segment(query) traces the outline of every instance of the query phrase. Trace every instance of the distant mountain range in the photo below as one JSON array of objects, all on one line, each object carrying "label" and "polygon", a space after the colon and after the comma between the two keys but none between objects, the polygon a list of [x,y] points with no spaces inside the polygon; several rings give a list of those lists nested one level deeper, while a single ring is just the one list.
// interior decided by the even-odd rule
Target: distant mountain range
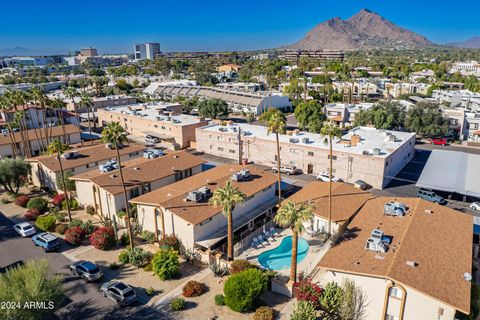
[{"label": "distant mountain range", "polygon": [[480,36],[476,36],[478,37],[474,37],[462,42],[456,42],[447,44],[447,46],[459,48],[465,48],[476,49],[480,49]]},{"label": "distant mountain range", "polygon": [[36,49],[32,49],[24,47],[18,46],[11,48],[0,48],[0,56],[37,56],[46,55],[61,54],[67,51],[65,50],[54,50]]},{"label": "distant mountain range", "polygon": [[432,46],[436,45],[423,36],[398,26],[377,14],[367,9],[363,9],[355,15],[346,20],[342,20],[339,16],[319,24],[306,34],[304,38],[292,45],[285,47],[289,49],[316,50],[319,49],[344,50],[354,50],[384,48],[415,48]]}]

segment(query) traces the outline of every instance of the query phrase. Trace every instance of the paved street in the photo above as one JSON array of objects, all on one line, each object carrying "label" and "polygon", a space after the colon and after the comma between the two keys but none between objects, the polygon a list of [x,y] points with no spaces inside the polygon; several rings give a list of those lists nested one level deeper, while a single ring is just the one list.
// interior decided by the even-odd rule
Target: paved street
[{"label": "paved street", "polygon": [[70,274],[68,268],[72,261],[64,256],[61,252],[68,248],[68,244],[62,242],[62,246],[59,252],[45,253],[41,248],[34,246],[30,238],[20,238],[14,231],[12,227],[14,223],[10,220],[0,213],[0,265],[4,266],[16,261],[21,260],[25,262],[32,259],[47,259],[53,272],[60,273],[65,276],[64,285],[64,291],[66,298],[65,304],[57,313],[53,319],[116,319],[127,316],[137,319],[162,319],[158,311],[139,302],[130,307],[120,308],[112,301],[104,297],[99,291],[100,283],[92,283],[86,284],[82,281],[77,279]]}]

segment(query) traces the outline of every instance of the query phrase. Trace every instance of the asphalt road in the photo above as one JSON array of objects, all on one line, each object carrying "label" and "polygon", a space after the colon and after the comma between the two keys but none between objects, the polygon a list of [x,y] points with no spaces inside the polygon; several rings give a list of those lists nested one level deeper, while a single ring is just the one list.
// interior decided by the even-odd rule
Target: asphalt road
[{"label": "asphalt road", "polygon": [[19,260],[26,261],[33,259],[47,259],[51,268],[52,272],[58,273],[64,275],[64,284],[63,284],[65,299],[64,303],[51,319],[66,319],[70,320],[83,319],[119,319],[119,317],[130,317],[134,319],[165,319],[157,310],[149,307],[139,302],[131,306],[120,308],[112,301],[106,298],[99,292],[99,288],[102,282],[85,284],[83,281],[73,277],[69,271],[69,266],[72,261],[60,253],[68,247],[68,244],[62,241],[62,245],[59,252],[46,253],[40,248],[33,245],[31,238],[20,238],[13,229],[14,223],[0,212],[0,266],[4,266]]}]

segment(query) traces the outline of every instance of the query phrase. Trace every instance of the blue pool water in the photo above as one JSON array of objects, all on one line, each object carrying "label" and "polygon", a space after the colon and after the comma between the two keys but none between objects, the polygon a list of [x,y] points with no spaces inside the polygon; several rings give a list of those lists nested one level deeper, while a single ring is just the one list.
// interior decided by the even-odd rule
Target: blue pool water
[{"label": "blue pool water", "polygon": [[[284,269],[289,268],[291,263],[292,245],[292,236],[288,236],[283,239],[279,246],[271,250],[266,251],[259,255],[258,262],[264,267],[273,270],[280,270]],[[308,243],[305,239],[298,237],[297,263],[299,263],[304,259],[307,254],[309,247]]]}]

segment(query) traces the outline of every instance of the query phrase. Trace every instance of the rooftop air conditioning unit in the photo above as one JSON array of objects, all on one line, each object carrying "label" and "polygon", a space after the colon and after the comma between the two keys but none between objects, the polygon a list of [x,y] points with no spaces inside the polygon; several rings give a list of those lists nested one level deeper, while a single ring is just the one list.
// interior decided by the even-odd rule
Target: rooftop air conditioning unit
[{"label": "rooftop air conditioning unit", "polygon": [[227,128],[221,127],[219,129],[220,132],[226,132],[229,130]]},{"label": "rooftop air conditioning unit", "polygon": [[365,245],[365,249],[371,251],[384,253],[388,251],[388,246],[390,243],[390,238],[385,236],[384,235],[383,231],[379,229],[373,229],[371,235],[367,240]]},{"label": "rooftop air conditioning unit", "polygon": [[307,144],[309,143],[309,138],[307,137],[303,137],[302,139],[302,143]]},{"label": "rooftop air conditioning unit", "polygon": [[403,203],[391,201],[391,202],[386,203],[384,207],[384,213],[385,215],[396,216],[403,216],[406,214],[407,208]]},{"label": "rooftop air conditioning unit", "polygon": [[164,118],[160,116],[156,116],[155,119],[157,121],[162,121],[163,119]]},{"label": "rooftop air conditioning unit", "polygon": [[243,178],[247,178],[250,177],[250,171],[247,169],[243,169],[238,173],[241,173],[243,177]]},{"label": "rooftop air conditioning unit", "polygon": [[64,154],[64,158],[67,159],[74,159],[79,157],[79,153],[75,151],[71,152],[69,152]]},{"label": "rooftop air conditioning unit", "polygon": [[202,195],[200,191],[196,190],[195,190],[188,192],[186,199],[190,201],[197,202],[198,202],[202,199]]},{"label": "rooftop air conditioning unit", "polygon": [[232,180],[237,181],[241,181],[243,178],[243,174],[239,172],[234,172],[236,173],[232,174]]},{"label": "rooftop air conditioning unit", "polygon": [[373,154],[376,155],[380,155],[381,151],[382,150],[378,148],[374,148],[373,150]]},{"label": "rooftop air conditioning unit", "polygon": [[206,186],[201,187],[198,191],[201,193],[203,199],[207,199],[212,194],[211,191],[210,187]]},{"label": "rooftop air conditioning unit", "polygon": [[370,152],[367,150],[365,150],[361,153],[364,155],[370,155]]},{"label": "rooftop air conditioning unit", "polygon": [[152,149],[146,149],[143,153],[143,157],[149,159],[157,158],[164,155],[164,153],[162,150]]},{"label": "rooftop air conditioning unit", "polygon": [[290,138],[289,141],[291,143],[297,143],[300,141],[296,138]]}]

